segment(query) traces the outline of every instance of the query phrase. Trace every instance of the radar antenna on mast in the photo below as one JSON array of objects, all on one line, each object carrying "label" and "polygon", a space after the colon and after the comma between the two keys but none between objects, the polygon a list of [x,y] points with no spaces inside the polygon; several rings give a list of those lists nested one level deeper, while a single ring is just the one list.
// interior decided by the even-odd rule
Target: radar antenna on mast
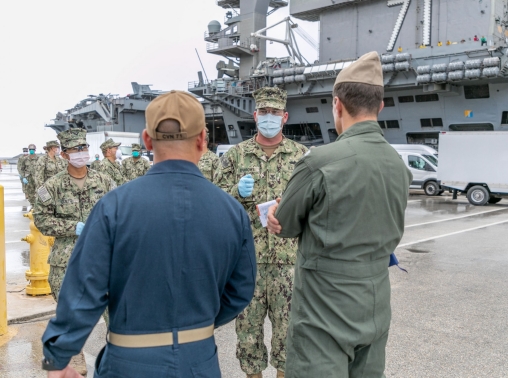
[{"label": "radar antenna on mast", "polygon": [[[310,64],[300,52],[293,30],[296,30],[299,35],[308,43],[317,50],[317,43],[305,32],[301,30],[298,30],[298,24],[293,23],[290,18],[291,17],[287,17],[282,20],[278,22],[271,26],[264,28],[253,33],[251,33],[251,37],[262,39],[279,43],[284,44],[290,56],[301,65]],[[286,31],[284,40],[267,36],[261,33],[263,33],[283,23],[286,23]],[[251,46],[251,50],[255,50],[256,45]]]}]

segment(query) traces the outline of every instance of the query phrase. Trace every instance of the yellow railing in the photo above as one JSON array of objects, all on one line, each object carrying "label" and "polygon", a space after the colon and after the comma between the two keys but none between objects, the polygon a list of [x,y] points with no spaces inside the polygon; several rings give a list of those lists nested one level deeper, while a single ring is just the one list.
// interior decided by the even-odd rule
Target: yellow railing
[{"label": "yellow railing", "polygon": [[3,335],[7,333],[7,309],[6,286],[6,269],[5,246],[5,227],[4,204],[4,187],[0,184],[0,335]]}]

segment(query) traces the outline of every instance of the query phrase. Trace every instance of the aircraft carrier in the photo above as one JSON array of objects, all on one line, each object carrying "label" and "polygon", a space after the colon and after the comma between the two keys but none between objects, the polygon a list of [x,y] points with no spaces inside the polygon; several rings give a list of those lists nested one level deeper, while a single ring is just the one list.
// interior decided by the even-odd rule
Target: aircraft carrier
[{"label": "aircraft carrier", "polygon": [[[288,111],[290,116],[283,133],[288,137],[308,145],[328,143],[336,139],[331,109],[333,83],[338,73],[366,52],[377,51],[382,59],[385,88],[385,108],[380,114],[379,123],[389,143],[419,143],[437,148],[440,131],[471,131],[508,130],[508,108],[507,104],[508,74],[507,42],[508,38],[508,0],[295,0],[289,1],[273,0],[218,0],[217,5],[226,9],[225,22],[211,21],[204,35],[208,52],[222,58],[217,62],[218,78],[206,82],[198,72],[199,81],[189,83],[188,90],[207,101],[223,114],[224,128],[230,144],[238,143],[252,136],[255,131],[253,91],[264,86],[280,86],[288,91]],[[311,64],[301,55],[296,34],[313,43],[295,21],[299,20],[319,22],[319,59]],[[266,57],[266,41],[283,44],[287,48],[288,57]],[[274,25],[266,25],[268,15],[288,5],[291,17],[282,19]],[[271,36],[271,28],[282,23],[286,25],[285,39]]]},{"label": "aircraft carrier", "polygon": [[[216,20],[210,22],[204,36],[207,52],[218,57],[216,79],[204,80],[202,72],[197,72],[196,81],[189,82],[187,89],[203,102],[212,148],[219,144],[235,144],[251,137],[255,132],[253,91],[264,86],[278,86],[287,90],[289,119],[283,131],[287,137],[307,145],[317,145],[332,142],[337,138],[331,110],[333,83],[338,73],[366,52],[377,51],[382,59],[385,88],[384,108],[379,117],[379,123],[388,142],[398,144],[413,143],[429,145],[438,149],[439,133],[443,131],[508,131],[508,29],[508,0],[291,0],[217,0],[217,5],[225,9],[225,17],[222,23]],[[51,124],[45,125],[58,132],[69,127],[82,127],[90,131],[112,131],[141,132],[145,125],[144,111],[151,100],[163,92],[132,82],[133,92],[125,97],[110,95],[91,95],[63,113],[58,113]],[[309,63],[301,53],[297,41],[309,43],[318,49],[319,59]],[[319,41],[315,41],[297,24],[298,19],[319,23]],[[284,45],[289,55],[277,57],[267,57],[267,41]],[[267,25],[267,16],[288,5],[290,17],[282,17],[272,25]],[[273,32],[273,27],[285,24],[286,29],[284,38]]]}]

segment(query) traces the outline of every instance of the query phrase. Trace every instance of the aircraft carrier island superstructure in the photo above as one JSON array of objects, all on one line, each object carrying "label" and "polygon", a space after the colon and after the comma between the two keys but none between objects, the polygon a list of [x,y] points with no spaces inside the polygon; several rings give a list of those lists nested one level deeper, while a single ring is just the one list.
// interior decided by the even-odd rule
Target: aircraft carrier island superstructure
[{"label": "aircraft carrier island superstructure", "polygon": [[[307,145],[328,143],[336,139],[331,109],[333,83],[338,73],[368,51],[378,51],[383,66],[385,89],[385,108],[379,116],[379,123],[389,143],[418,143],[437,147],[440,131],[508,130],[508,0],[291,0],[291,4],[280,0],[218,0],[217,5],[227,10],[224,27],[217,21],[210,22],[204,38],[207,43],[207,51],[222,58],[217,64],[218,78],[207,82],[199,74],[199,81],[189,83],[189,91],[207,100],[211,106],[222,110],[229,143],[234,144],[251,137],[256,130],[252,115],[254,108],[253,91],[264,86],[279,86],[287,90],[289,119],[284,129],[284,135]],[[310,64],[300,53],[295,33],[313,43],[293,19],[319,22],[319,60]],[[289,5],[291,17],[279,21],[286,24],[285,39],[270,37],[271,25],[266,24],[267,15]],[[266,57],[266,40],[285,45],[289,54],[285,57]]]}]

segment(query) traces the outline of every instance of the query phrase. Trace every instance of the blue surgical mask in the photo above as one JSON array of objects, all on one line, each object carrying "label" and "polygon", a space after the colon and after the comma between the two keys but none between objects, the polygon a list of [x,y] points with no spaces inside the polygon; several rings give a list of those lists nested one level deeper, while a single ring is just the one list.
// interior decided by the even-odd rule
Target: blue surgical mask
[{"label": "blue surgical mask", "polygon": [[95,160],[98,161],[99,159],[99,157],[95,157]]},{"label": "blue surgical mask", "polygon": [[282,121],[283,117],[279,116],[273,115],[269,113],[265,115],[257,115],[257,127],[260,133],[265,137],[269,139],[274,137],[280,132],[282,125]]},{"label": "blue surgical mask", "polygon": [[29,150],[30,155],[31,155],[35,154],[35,150]]},{"label": "blue surgical mask", "polygon": [[132,154],[132,156],[136,158],[139,157],[139,152],[137,151],[133,151]]}]

